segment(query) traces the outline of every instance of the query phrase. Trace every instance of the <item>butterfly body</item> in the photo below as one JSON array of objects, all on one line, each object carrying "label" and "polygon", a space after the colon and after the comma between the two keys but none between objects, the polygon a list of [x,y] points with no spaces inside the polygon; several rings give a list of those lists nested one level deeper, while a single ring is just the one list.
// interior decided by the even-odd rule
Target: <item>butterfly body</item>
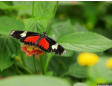
[{"label": "butterfly body", "polygon": [[27,45],[35,46],[39,48],[44,51],[49,52],[55,52],[55,53],[60,55],[64,53],[65,52],[64,48],[55,41],[52,39],[46,36],[45,33],[41,34],[33,32],[21,31],[12,31],[10,35],[14,38],[19,39],[17,40],[21,40],[19,41]]}]

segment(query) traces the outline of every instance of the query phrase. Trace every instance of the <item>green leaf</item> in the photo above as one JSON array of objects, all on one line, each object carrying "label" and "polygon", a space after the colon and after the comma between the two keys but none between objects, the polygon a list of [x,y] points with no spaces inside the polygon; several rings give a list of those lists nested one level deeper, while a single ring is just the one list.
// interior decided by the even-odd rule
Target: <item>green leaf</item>
[{"label": "green leaf", "polygon": [[78,78],[86,78],[87,72],[87,68],[79,65],[80,64],[74,63],[76,64],[72,64],[69,68],[68,75]]},{"label": "green leaf", "polygon": [[78,51],[89,52],[101,52],[112,47],[112,41],[109,39],[101,35],[91,32],[76,32],[74,33],[68,34],[62,37],[62,39],[61,37],[59,41],[66,49]]},{"label": "green leaf", "polygon": [[41,86],[70,86],[70,84],[64,80],[63,80],[59,78],[52,77],[38,76],[34,75],[36,76],[22,76],[9,78],[5,79],[0,82],[0,86],[8,86],[6,85],[11,86],[36,86],[34,85]]},{"label": "green leaf", "polygon": [[6,55],[0,55],[0,71],[4,71],[2,70],[6,69],[12,65],[14,63],[11,61],[11,57],[10,57]]},{"label": "green leaf", "polygon": [[[90,86],[97,86],[98,83],[93,81],[94,80],[89,79],[85,82]],[[101,83],[102,83],[102,82],[101,81]]]},{"label": "green leaf", "polygon": [[20,47],[19,43],[14,39],[13,40],[10,36],[9,38],[9,35],[12,29],[13,30],[23,30],[24,29],[24,25],[21,21],[17,20],[14,18],[9,17],[5,16],[1,16],[3,17],[0,17],[0,34],[3,34],[1,35],[0,36],[0,47],[1,45],[0,50],[0,61],[1,65],[0,63],[0,69],[1,71],[9,67],[13,64],[11,60],[12,56],[12,55],[16,55],[19,51]]},{"label": "green leaf", "polygon": [[54,55],[51,60],[49,66],[49,68],[52,72],[53,70],[54,75],[63,76],[65,75],[65,77],[67,72],[68,72],[69,67],[73,62],[74,64],[75,59],[74,57],[73,59],[74,55],[71,56],[71,55],[67,58],[64,56],[58,56]]},{"label": "green leaf", "polygon": [[111,83],[112,81],[112,77],[109,76],[112,76],[112,70],[110,70],[106,67],[106,63],[107,59],[105,58],[100,58],[99,63],[94,66],[90,67],[88,71],[88,74],[89,78],[93,80],[97,83]]},{"label": "green leaf", "polygon": [[43,26],[46,22],[46,21],[41,24],[41,22],[39,21],[36,20],[38,19],[31,18],[30,19],[26,19],[24,20],[25,28],[27,31],[32,31],[41,33],[45,32],[45,28]]},{"label": "green leaf", "polygon": [[28,30],[36,31],[37,33],[37,31],[41,33],[45,32],[49,21],[55,16],[57,6],[57,2],[32,2],[32,14],[33,18],[25,20],[25,22],[24,20],[25,26],[27,29]]},{"label": "green leaf", "polygon": [[3,17],[0,17],[0,34],[9,35],[9,34],[11,31],[12,30],[23,30],[24,28],[24,24],[20,21],[14,18],[9,17],[5,16],[1,16]]},{"label": "green leaf", "polygon": [[8,5],[4,2],[2,0],[0,3],[0,9],[7,10],[5,9],[10,9],[12,7]]},{"label": "green leaf", "polygon": [[18,53],[20,47],[17,41],[7,36],[2,36],[1,34],[0,39],[0,47],[1,45],[0,50],[0,69],[1,71],[11,66],[13,63],[11,60],[12,56]]},{"label": "green leaf", "polygon": [[[34,63],[33,58],[34,57],[29,58],[28,56],[25,55],[27,54],[23,55],[23,57],[21,55],[21,58],[25,58],[24,59],[24,63],[27,68],[32,72],[36,72]],[[37,59],[35,60],[36,68],[38,71],[39,73],[40,68],[41,70],[39,62]],[[24,52],[23,51],[23,53],[24,53]]]},{"label": "green leaf", "polygon": [[88,31],[87,28],[86,28],[82,25],[79,23],[75,23],[74,27],[76,32],[81,32],[82,31],[83,32]]},{"label": "green leaf", "polygon": [[76,30],[72,27],[74,26],[72,25],[70,20],[65,20],[67,21],[62,21],[54,22],[54,23],[51,28],[52,28],[50,31],[49,36],[56,40],[58,40],[58,39],[66,34],[74,32]]},{"label": "green leaf", "polygon": [[34,15],[37,19],[44,20],[44,19],[47,20],[52,19],[54,17],[56,10],[57,6],[57,2],[50,2],[48,1],[44,2],[40,2],[36,1],[38,2],[34,2]]},{"label": "green leaf", "polygon": [[26,1],[28,2],[24,1],[20,2],[21,1],[14,1],[12,2],[13,4],[12,9],[14,9],[18,11],[18,15],[23,15],[27,14],[28,15],[32,15],[32,2],[30,1]]},{"label": "green leaf", "polygon": [[77,83],[72,86],[89,86],[87,84],[83,83]]}]

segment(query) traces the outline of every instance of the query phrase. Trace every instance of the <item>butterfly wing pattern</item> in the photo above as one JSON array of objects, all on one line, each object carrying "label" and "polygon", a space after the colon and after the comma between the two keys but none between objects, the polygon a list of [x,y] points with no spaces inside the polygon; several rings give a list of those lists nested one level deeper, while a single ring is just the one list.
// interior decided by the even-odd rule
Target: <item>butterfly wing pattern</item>
[{"label": "butterfly wing pattern", "polygon": [[21,31],[11,31],[10,35],[14,38],[19,39],[17,40],[21,40],[19,41],[27,45],[35,46],[39,48],[44,51],[49,52],[55,52],[55,54],[62,55],[64,52],[65,54],[65,49],[55,41],[52,39],[48,37],[44,34],[45,35],[33,32]]}]

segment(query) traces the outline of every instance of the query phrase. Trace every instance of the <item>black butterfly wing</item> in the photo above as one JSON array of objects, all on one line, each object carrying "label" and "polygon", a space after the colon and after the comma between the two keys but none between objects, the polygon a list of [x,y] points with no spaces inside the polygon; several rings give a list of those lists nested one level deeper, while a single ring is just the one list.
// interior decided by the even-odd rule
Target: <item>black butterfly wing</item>
[{"label": "black butterfly wing", "polygon": [[48,51],[53,52],[54,52],[59,55],[63,55],[61,54],[65,53],[65,50],[62,46],[52,39],[48,37],[46,39],[49,43],[50,45]]},{"label": "black butterfly wing", "polygon": [[[64,48],[51,38],[50,38],[46,36],[42,37],[44,38],[41,38],[42,39],[38,42],[37,47],[38,47],[43,50],[47,52],[55,52],[55,53],[60,55],[65,52]],[[38,33],[33,32],[21,31],[12,31],[10,35],[15,38],[20,40],[21,42],[25,44],[32,45],[36,46],[35,44],[38,39],[40,39],[40,36],[43,35]]]}]

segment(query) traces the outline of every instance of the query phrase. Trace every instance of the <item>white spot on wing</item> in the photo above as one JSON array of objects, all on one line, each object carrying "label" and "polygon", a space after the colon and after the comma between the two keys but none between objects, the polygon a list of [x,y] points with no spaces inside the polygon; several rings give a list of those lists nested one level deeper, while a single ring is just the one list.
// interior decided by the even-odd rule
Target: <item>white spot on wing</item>
[{"label": "white spot on wing", "polygon": [[53,50],[58,48],[58,43],[57,43],[53,45],[52,44],[52,48]]},{"label": "white spot on wing", "polygon": [[25,31],[19,35],[22,37],[25,37],[27,35],[27,31]]},{"label": "white spot on wing", "polygon": [[11,31],[10,35],[11,34],[12,36],[15,31]]}]

